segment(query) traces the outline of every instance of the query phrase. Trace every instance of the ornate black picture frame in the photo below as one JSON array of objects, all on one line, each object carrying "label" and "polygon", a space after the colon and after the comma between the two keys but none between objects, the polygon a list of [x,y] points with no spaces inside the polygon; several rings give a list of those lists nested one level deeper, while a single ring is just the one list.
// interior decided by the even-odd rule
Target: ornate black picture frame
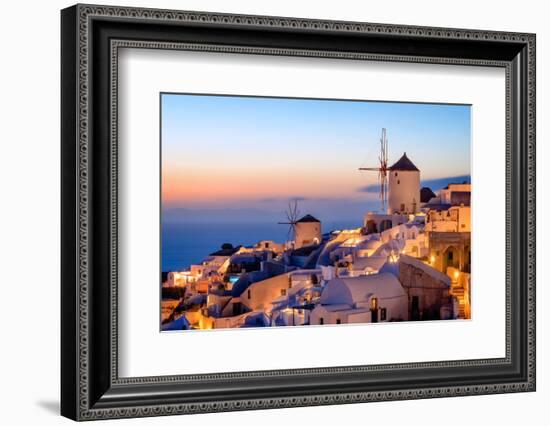
[{"label": "ornate black picture frame", "polygon": [[[61,301],[62,339],[61,414],[75,420],[84,420],[255,409],[529,391],[535,391],[535,34],[517,33],[222,14],[86,5],[76,5],[61,12],[62,84],[62,182],[62,268]],[[122,46],[155,49],[174,49],[314,57],[502,67],[506,70],[507,148],[506,181],[506,354],[505,358],[402,364],[375,365],[176,376],[122,378],[118,377],[117,276],[117,50]]]}]

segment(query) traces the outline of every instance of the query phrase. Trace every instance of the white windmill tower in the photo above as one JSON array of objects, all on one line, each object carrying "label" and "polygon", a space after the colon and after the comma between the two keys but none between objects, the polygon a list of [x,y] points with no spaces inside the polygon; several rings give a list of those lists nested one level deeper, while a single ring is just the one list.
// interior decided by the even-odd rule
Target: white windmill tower
[{"label": "white windmill tower", "polygon": [[377,171],[379,175],[381,208],[384,213],[391,214],[397,213],[402,214],[413,214],[419,212],[420,194],[420,171],[405,154],[392,166],[388,167],[388,142],[386,136],[386,129],[383,127],[380,142],[379,167],[373,167],[359,168],[359,170],[373,171]]},{"label": "white windmill tower", "polygon": [[310,214],[308,214],[298,219],[300,215],[297,205],[297,200],[293,203],[289,203],[286,214],[288,222],[279,222],[279,224],[285,224],[289,225],[288,236],[288,240],[292,242],[292,248],[297,249],[305,246],[316,245],[320,244],[322,240],[321,222]]},{"label": "white windmill tower", "polygon": [[389,191],[388,214],[398,213],[401,214],[415,214],[419,212],[420,200],[420,171],[404,153],[400,159],[389,168]]}]

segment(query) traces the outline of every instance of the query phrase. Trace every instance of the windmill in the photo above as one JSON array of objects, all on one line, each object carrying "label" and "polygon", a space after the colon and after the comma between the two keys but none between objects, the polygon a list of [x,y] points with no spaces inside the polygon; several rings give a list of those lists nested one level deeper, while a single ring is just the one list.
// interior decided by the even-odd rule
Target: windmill
[{"label": "windmill", "polygon": [[296,226],[300,212],[299,213],[297,200],[294,200],[294,202],[289,202],[287,211],[286,212],[287,222],[278,222],[278,224],[283,224],[290,225],[288,231],[287,237],[288,241],[295,241],[296,231]]},{"label": "windmill", "polygon": [[380,183],[380,192],[379,196],[381,203],[382,211],[386,213],[387,199],[387,185],[388,163],[388,142],[386,138],[386,129],[382,127],[382,132],[380,140],[380,153],[378,158],[379,160],[379,167],[364,167],[357,169],[363,171],[378,171],[378,175]]}]

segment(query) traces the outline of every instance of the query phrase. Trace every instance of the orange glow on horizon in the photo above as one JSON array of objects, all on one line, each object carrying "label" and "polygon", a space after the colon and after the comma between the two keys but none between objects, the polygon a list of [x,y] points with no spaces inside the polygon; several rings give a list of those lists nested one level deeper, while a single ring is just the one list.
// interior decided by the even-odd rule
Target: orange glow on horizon
[{"label": "orange glow on horizon", "polygon": [[343,198],[350,197],[364,200],[377,198],[377,194],[357,192],[357,177],[352,173],[342,179],[330,179],[325,170],[296,170],[288,169],[280,170],[272,169],[260,170],[253,168],[246,170],[240,170],[236,173],[220,169],[213,164],[203,169],[189,168],[184,170],[164,169],[162,177],[162,202],[214,202],[226,200],[259,200],[269,198],[291,198],[295,196],[300,196],[326,198]]}]

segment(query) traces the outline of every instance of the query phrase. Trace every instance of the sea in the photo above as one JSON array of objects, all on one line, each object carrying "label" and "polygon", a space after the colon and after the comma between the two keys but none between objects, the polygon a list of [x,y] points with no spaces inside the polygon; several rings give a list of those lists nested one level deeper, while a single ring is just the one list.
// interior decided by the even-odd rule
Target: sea
[{"label": "sea", "polygon": [[[277,224],[277,217],[284,218],[284,212],[279,212],[244,209],[215,210],[210,209],[166,208],[163,212],[162,233],[162,272],[186,270],[192,264],[200,263],[211,253],[220,249],[222,244],[229,243],[233,245],[251,245],[263,240],[272,240],[281,244],[289,239],[289,226]],[[301,205],[303,210],[315,212],[314,215],[321,220],[323,234],[338,229],[350,229],[360,227],[364,212],[377,209],[379,205],[378,200],[344,202],[339,199],[337,209],[331,203],[304,200]],[[421,186],[427,186],[436,191],[452,182],[472,181],[468,175],[421,181]],[[378,186],[372,185],[371,192],[378,192]]]},{"label": "sea", "polygon": [[[271,222],[267,223],[200,223],[170,222],[162,224],[162,268],[164,272],[185,270],[192,264],[199,263],[211,253],[219,250],[224,243],[229,243],[234,246],[243,245],[252,245],[262,240],[271,240],[281,243],[287,241],[289,226]],[[323,223],[323,233],[338,229],[348,229],[360,227],[361,222],[344,221],[340,222],[332,222],[328,224]]]}]

